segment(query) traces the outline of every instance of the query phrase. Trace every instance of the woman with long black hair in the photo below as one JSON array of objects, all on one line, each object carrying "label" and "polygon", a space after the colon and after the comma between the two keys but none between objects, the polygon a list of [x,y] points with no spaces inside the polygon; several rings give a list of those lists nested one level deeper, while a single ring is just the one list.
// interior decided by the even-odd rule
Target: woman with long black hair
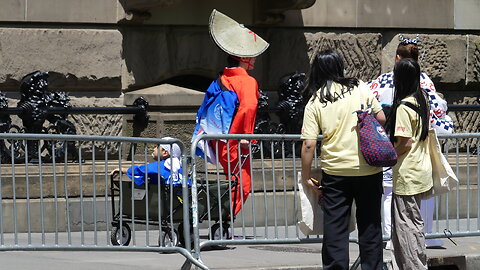
[{"label": "woman with long black hair", "polygon": [[[322,249],[323,269],[349,269],[349,223],[353,199],[356,205],[356,219],[358,228],[361,263],[361,268],[365,270],[382,270],[383,258],[381,220],[382,168],[369,166],[359,150],[359,140],[356,127],[358,119],[356,111],[361,109],[361,104],[370,105],[372,112],[380,123],[385,123],[385,117],[380,105],[366,84],[354,78],[344,77],[344,63],[339,54],[332,50],[319,51],[312,64],[308,85],[304,92],[304,97],[307,101],[305,110],[301,137],[303,141],[301,158],[302,162],[302,180],[323,197],[324,223],[324,235]],[[322,177],[320,186],[316,185],[316,180],[311,178],[311,166],[319,133],[323,135],[321,154]]]},{"label": "woman with long black hair", "polygon": [[386,129],[397,152],[398,156],[397,164],[393,168],[392,240],[395,263],[398,269],[427,269],[427,260],[423,228],[424,224],[420,212],[420,204],[425,192],[429,191],[433,185],[431,164],[428,145],[429,111],[428,98],[420,86],[420,67],[414,59],[404,58],[395,64],[394,71],[394,80],[395,90],[392,110],[387,121]]},{"label": "woman with long black hair", "polygon": [[[430,108],[430,127],[436,130],[437,134],[451,134],[454,129],[454,124],[452,119],[446,114],[448,109],[447,103],[437,91],[436,87],[427,74],[421,71],[420,78],[420,85],[422,89],[428,96]],[[385,106],[384,110],[388,111],[393,102],[394,91],[393,76],[393,71],[379,75],[378,78],[367,83],[368,84],[382,106]],[[392,167],[384,167],[383,180],[384,192],[383,199],[384,223],[383,221],[384,236],[391,238],[391,207],[393,184],[392,176],[393,174]],[[419,34],[414,38],[406,38],[402,35],[399,35],[399,43],[396,50],[394,60],[395,63],[404,58],[411,58],[420,63],[419,58],[420,50],[418,45],[420,41]],[[435,199],[434,197],[422,201],[420,209],[425,224],[424,229],[425,233],[432,233],[434,211],[435,207]],[[443,246],[443,241],[438,238],[426,239],[426,247],[439,247]],[[387,241],[385,248],[391,250],[391,241]]]}]

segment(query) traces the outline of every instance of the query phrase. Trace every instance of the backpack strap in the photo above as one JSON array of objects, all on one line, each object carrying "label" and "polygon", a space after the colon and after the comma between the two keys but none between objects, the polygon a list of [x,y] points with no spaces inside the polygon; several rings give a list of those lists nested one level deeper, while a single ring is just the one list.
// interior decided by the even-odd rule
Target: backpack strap
[{"label": "backpack strap", "polygon": [[220,75],[217,80],[217,83],[222,91],[230,91],[228,88],[227,89],[223,83],[222,83]]},{"label": "backpack strap", "polygon": [[410,108],[415,111],[419,116],[420,114],[420,110],[418,106],[416,106],[413,104],[409,102],[402,101],[398,104],[404,105]]}]

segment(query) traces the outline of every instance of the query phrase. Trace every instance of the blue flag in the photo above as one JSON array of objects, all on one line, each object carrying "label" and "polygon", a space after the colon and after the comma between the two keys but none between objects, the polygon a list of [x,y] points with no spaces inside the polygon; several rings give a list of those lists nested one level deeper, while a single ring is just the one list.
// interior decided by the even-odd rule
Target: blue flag
[{"label": "blue flag", "polygon": [[[196,125],[194,133],[193,132],[192,142],[195,140],[196,136],[203,134],[228,134],[237,107],[239,103],[238,98],[235,92],[231,90],[222,90],[217,80],[213,81],[207,90],[203,102],[196,115]],[[212,147],[207,144],[200,142],[196,150],[196,155],[207,159],[207,161],[213,164],[216,164],[215,152],[213,151]]]}]

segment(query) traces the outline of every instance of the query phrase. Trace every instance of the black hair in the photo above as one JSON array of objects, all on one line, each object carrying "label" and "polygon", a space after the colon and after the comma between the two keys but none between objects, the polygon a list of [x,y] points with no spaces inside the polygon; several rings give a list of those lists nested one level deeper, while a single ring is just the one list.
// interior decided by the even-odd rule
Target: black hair
[{"label": "black hair", "polygon": [[238,67],[240,62],[238,57],[232,56],[233,55],[228,55],[227,58],[227,67],[230,68]]},{"label": "black hair", "polygon": [[330,88],[327,84],[327,82],[336,82],[349,89],[358,86],[358,80],[355,78],[348,78],[344,77],[344,62],[341,56],[336,51],[328,49],[317,53],[312,63],[308,83],[302,94],[305,104],[312,96],[317,99],[317,91],[321,89],[319,98],[321,103],[334,102],[335,99],[330,91]]},{"label": "black hair", "polygon": [[404,58],[395,64],[393,74],[394,72],[393,80],[395,88],[394,97],[391,112],[387,120],[386,129],[390,136],[391,141],[394,142],[395,125],[398,105],[399,107],[401,102],[405,97],[412,96],[418,104],[417,111],[416,111],[420,119],[421,120],[416,128],[417,132],[419,131],[421,121],[420,141],[423,141],[427,138],[429,125],[429,111],[428,98],[424,90],[421,89],[420,84],[420,66],[413,58]]}]

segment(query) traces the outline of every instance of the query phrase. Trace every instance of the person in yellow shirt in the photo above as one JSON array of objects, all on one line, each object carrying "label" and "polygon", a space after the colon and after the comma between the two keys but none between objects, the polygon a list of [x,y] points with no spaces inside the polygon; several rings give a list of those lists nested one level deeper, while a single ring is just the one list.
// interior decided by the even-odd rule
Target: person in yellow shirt
[{"label": "person in yellow shirt", "polygon": [[[358,119],[355,111],[360,110],[362,104],[370,106],[375,117],[381,124],[385,124],[385,116],[380,105],[366,84],[354,78],[348,78],[344,76],[344,63],[339,54],[332,50],[326,50],[318,53],[312,63],[309,83],[304,92],[304,99],[308,101],[305,108],[301,137],[303,141],[301,154],[302,166],[302,180],[323,197],[324,223],[324,235],[322,249],[323,269],[349,269],[349,222],[353,199],[356,204],[356,217],[359,233],[361,268],[365,270],[381,270],[383,263],[382,230],[381,225],[382,169],[368,165],[360,152],[358,133],[356,128]],[[319,134],[323,135],[321,150],[321,164],[323,172],[320,186],[311,176],[311,166],[316,145]]]},{"label": "person in yellow shirt", "polygon": [[410,58],[404,58],[395,64],[394,71],[394,80],[395,90],[392,110],[387,121],[386,129],[390,136],[398,155],[397,163],[393,168],[392,235],[392,239],[395,269],[409,269],[414,270],[427,269],[427,260],[425,243],[424,226],[420,211],[420,205],[425,193],[433,187],[432,170],[427,139],[429,124],[429,111],[428,98],[420,86],[420,68],[417,62]]}]

